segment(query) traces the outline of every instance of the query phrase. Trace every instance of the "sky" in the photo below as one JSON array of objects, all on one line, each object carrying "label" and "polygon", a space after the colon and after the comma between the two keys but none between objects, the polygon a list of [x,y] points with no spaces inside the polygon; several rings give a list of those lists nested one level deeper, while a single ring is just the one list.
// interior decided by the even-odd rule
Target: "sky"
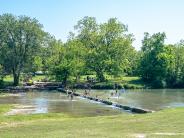
[{"label": "sky", "polygon": [[0,14],[9,13],[16,15],[24,15],[29,16],[38,20],[44,26],[44,30],[52,34],[58,39],[60,39],[65,42],[67,39],[69,31],[73,31],[73,26],[76,25],[77,21],[81,19],[85,16],[89,16],[96,17],[97,22],[100,23],[106,22],[109,18],[114,17],[118,18],[119,21],[128,26],[128,31],[134,35],[135,41],[134,40],[133,45],[138,51],[141,47],[142,40],[144,36],[144,32],[148,32],[151,34],[159,32],[165,32],[167,37],[166,42],[168,44],[173,44],[178,42],[182,39],[184,39],[184,0],[0,0]]}]

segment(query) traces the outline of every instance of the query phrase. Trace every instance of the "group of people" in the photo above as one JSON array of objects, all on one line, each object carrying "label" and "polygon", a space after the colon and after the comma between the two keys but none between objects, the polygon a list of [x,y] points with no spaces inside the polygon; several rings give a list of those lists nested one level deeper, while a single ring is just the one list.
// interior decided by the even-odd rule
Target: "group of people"
[{"label": "group of people", "polygon": [[115,92],[111,92],[110,96],[113,97],[114,97],[114,96],[119,98],[121,95],[121,93],[125,93],[125,89],[123,87],[119,92],[118,89],[118,85],[119,84],[115,83],[114,88]]},{"label": "group of people", "polygon": [[[121,93],[125,93],[125,89],[123,88],[120,90],[118,90],[118,86],[117,83],[115,83],[114,88],[115,92],[111,92],[110,95],[111,97],[115,97],[114,96],[119,98],[121,95]],[[69,89],[66,90],[67,96],[69,98],[71,99],[69,100],[73,100],[74,96],[74,92],[73,88],[70,92]],[[87,91],[87,89],[85,89],[83,95],[86,96],[90,96],[91,87],[90,89],[89,87]],[[96,98],[98,98],[98,95],[96,95]]]}]

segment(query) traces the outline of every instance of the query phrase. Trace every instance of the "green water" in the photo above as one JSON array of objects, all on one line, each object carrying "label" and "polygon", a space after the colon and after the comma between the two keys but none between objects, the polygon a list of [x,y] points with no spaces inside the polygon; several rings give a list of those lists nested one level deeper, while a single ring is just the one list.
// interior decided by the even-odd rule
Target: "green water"
[{"label": "green water", "polygon": [[[124,94],[123,92],[122,94],[120,90],[117,92],[120,92],[120,96],[115,95],[115,92],[114,90],[91,90],[90,95],[94,97],[96,97],[97,96],[99,98],[114,101],[112,102],[120,103],[124,105],[132,106],[146,109],[155,110],[155,111],[167,108],[178,107],[184,107],[184,89],[145,89],[143,90],[125,90]],[[84,93],[84,90],[78,90],[78,92],[83,93]],[[111,94],[112,93],[114,94],[112,97]]]},{"label": "green water", "polygon": [[15,108],[10,114],[25,114],[46,113],[64,113],[75,116],[89,116],[108,115],[112,115],[125,113],[127,113],[116,109],[113,109],[113,107],[102,105],[104,104],[95,103],[86,99],[83,99],[79,97],[75,97],[72,101],[64,94],[60,93],[56,91],[32,91],[34,92],[20,93],[19,93],[14,96],[13,95],[6,97],[0,97],[0,104],[18,104],[19,108]]}]

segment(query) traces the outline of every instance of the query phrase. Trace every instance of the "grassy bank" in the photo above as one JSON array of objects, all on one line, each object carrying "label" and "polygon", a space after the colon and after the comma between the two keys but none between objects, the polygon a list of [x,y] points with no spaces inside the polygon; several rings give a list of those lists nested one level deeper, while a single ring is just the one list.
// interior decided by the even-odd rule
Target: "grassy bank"
[{"label": "grassy bank", "polygon": [[184,131],[184,108],[170,109],[165,110],[158,112],[150,114],[138,115],[124,115],[106,116],[90,117],[86,117],[78,118],[61,114],[48,114],[28,115],[4,116],[3,113],[8,110],[13,106],[10,105],[1,105],[0,109],[0,138],[6,138],[15,137],[22,138],[26,137],[31,138],[38,138],[42,137],[47,138],[56,138],[60,137],[65,138],[93,138],[91,137],[98,138],[126,138],[147,137],[156,138],[154,137],[162,138],[166,137],[167,138],[171,137],[180,138],[184,137],[183,129]]},{"label": "grassy bank", "polygon": [[[142,81],[140,77],[132,77],[124,76],[114,77],[109,75],[105,75],[106,81],[102,82],[98,82],[98,81],[93,82],[91,86],[92,86],[92,89],[114,89],[114,85],[115,83],[118,84],[118,88],[133,89],[139,89],[148,88],[148,86]],[[76,87],[79,88],[83,88],[83,87],[87,82],[87,75],[80,77],[80,79],[77,83],[73,80],[75,79],[70,79],[70,82],[74,83],[73,84],[73,85],[78,84],[80,84]],[[89,77],[95,79],[93,80],[97,80],[98,79],[94,76],[96,75],[89,75]]]},{"label": "grassy bank", "polygon": [[142,89],[146,87],[146,86],[142,80],[140,79],[142,78],[136,77],[120,77],[112,78],[114,77],[109,77],[107,81],[105,82],[100,82],[96,83],[93,87],[95,89],[112,89],[114,88],[114,84],[117,83],[119,87],[119,88],[132,89]]},{"label": "grassy bank", "polygon": [[[114,84],[117,83],[119,87],[120,88],[124,87],[126,89],[141,89],[146,87],[145,83],[142,81],[140,77],[129,77],[125,76],[115,77],[108,75],[106,75],[106,81],[104,82],[97,82],[93,83],[92,88],[95,89],[112,89],[114,88]],[[85,76],[81,76],[77,83],[76,82],[74,77],[69,78],[69,82],[72,86],[73,85],[79,84],[77,88],[83,88],[84,86],[87,82],[87,75],[83,75]],[[11,75],[7,75],[4,79],[4,87],[9,86],[13,84],[13,77]],[[32,81],[41,81],[45,79],[49,80],[50,81],[55,81],[49,79],[48,76],[41,75],[37,75],[32,77]],[[95,79],[93,80],[97,80],[95,76],[96,75],[89,75],[89,77]],[[22,83],[21,81],[20,83]]]}]

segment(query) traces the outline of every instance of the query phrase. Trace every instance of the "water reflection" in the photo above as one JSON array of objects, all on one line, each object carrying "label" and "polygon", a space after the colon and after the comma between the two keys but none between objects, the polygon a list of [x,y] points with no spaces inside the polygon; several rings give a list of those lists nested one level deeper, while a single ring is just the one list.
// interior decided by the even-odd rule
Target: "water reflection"
[{"label": "water reflection", "polygon": [[32,113],[47,113],[48,111],[48,107],[47,109],[48,105],[48,100],[44,98],[35,98],[37,99],[33,100],[33,104],[34,102],[36,109],[34,110],[36,111]]}]

